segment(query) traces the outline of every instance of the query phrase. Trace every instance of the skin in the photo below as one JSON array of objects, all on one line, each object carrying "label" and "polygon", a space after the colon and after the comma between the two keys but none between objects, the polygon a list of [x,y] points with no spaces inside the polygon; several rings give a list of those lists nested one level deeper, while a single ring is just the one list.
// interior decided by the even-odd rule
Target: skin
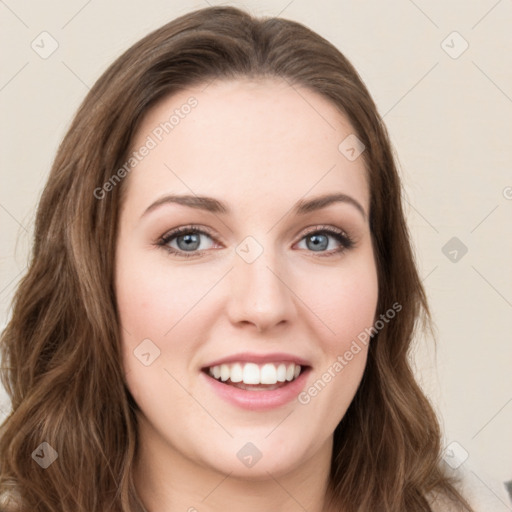
[{"label": "skin", "polygon": [[[161,101],[146,114],[133,142],[133,150],[141,147],[155,128],[193,95],[199,103],[134,167],[123,185],[128,187],[120,215],[116,258],[115,287],[122,332],[123,364],[129,389],[138,405],[140,450],[134,472],[136,488],[150,512],[173,510],[221,511],[243,502],[245,512],[266,510],[319,512],[329,510],[326,500],[333,432],[354,397],[366,364],[367,348],[363,348],[307,405],[294,400],[278,408],[262,411],[245,410],[225,401],[211,389],[200,369],[213,360],[244,351],[259,353],[286,352],[308,359],[312,368],[305,390],[320,378],[349,347],[358,334],[374,323],[378,296],[377,273],[368,220],[369,192],[363,158],[350,161],[337,149],[341,141],[355,130],[330,102],[318,94],[277,79],[253,81],[243,79],[193,87]],[[168,253],[157,241],[171,229],[192,224],[211,229],[212,235],[202,235],[194,256],[187,258]],[[169,193],[211,196],[228,204],[231,214],[218,214],[168,202],[142,216],[149,204]],[[338,202],[302,216],[290,213],[296,201],[334,192],[348,194],[363,207],[366,217],[350,203]],[[316,249],[305,229],[318,226],[338,227],[352,238],[355,246],[340,253],[333,252],[343,245],[329,234],[327,248]],[[149,366],[143,365],[133,352],[144,339],[150,339],[161,353]],[[234,250],[250,234],[264,252],[250,264]],[[253,467],[245,467],[236,454],[249,441],[263,454]],[[186,244],[176,238],[167,245],[185,253]]]}]

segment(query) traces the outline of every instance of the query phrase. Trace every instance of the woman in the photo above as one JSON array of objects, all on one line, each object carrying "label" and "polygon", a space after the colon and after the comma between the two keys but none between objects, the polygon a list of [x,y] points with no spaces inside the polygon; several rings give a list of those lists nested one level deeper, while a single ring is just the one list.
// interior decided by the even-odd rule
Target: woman
[{"label": "woman", "polygon": [[414,261],[401,203],[400,185],[386,129],[369,94],[354,68],[334,46],[300,24],[280,19],[257,19],[233,7],[214,7],[186,14],[145,37],[117,59],[90,90],[60,147],[38,209],[32,262],[16,293],[12,317],[2,337],[3,379],[14,409],[2,426],[0,442],[0,491],[12,499],[3,508],[19,511],[103,511],[223,510],[234,503],[245,510],[390,511],[472,510],[445,472],[440,456],[440,430],[434,412],[414,379],[407,356],[416,324],[429,325],[428,305]]}]

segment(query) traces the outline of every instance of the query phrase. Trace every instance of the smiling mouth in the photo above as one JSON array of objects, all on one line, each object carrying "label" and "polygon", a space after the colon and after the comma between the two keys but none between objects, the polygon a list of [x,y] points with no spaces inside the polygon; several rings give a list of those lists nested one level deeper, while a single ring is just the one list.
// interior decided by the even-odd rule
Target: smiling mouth
[{"label": "smiling mouth", "polygon": [[295,380],[304,372],[307,367],[290,362],[267,363],[258,365],[257,363],[238,362],[236,363],[223,364],[205,368],[201,370],[214,379],[223,384],[249,391],[271,391],[286,386]]}]

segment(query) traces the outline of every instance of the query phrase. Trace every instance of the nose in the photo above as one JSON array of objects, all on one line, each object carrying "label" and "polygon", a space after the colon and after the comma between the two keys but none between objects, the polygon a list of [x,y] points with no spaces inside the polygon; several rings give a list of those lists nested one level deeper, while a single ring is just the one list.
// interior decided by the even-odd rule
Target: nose
[{"label": "nose", "polygon": [[228,314],[233,324],[249,324],[253,326],[260,332],[267,331],[278,325],[289,323],[293,318],[296,311],[294,299],[293,287],[283,262],[278,262],[274,253],[265,248],[262,253],[254,261],[250,262],[238,254],[234,255],[234,267],[230,275],[230,295],[228,303]]}]

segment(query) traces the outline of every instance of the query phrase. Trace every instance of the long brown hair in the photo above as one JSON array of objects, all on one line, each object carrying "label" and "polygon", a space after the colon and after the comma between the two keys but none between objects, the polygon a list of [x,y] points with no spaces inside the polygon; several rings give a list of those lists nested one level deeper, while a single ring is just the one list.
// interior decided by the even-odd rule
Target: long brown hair
[{"label": "long brown hair", "polygon": [[[218,79],[278,77],[321,94],[347,117],[366,149],[363,154],[370,185],[370,225],[379,278],[378,314],[384,313],[396,301],[403,307],[398,316],[372,337],[363,380],[345,416],[335,430],[330,485],[337,504],[343,511],[430,512],[428,496],[443,495],[467,510],[471,510],[442,471],[440,429],[433,409],[415,381],[409,362],[409,348],[420,319],[423,326],[431,322],[426,297],[416,267],[402,207],[401,187],[388,135],[373,100],[353,66],[332,44],[299,23],[277,18],[256,18],[234,7],[211,7],[187,13],[148,35],[122,54],[97,81],[83,102],[59,148],[37,210],[34,242],[29,267],[15,294],[11,318],[1,338],[2,381],[11,399],[13,409],[0,428],[0,495],[16,497],[11,510],[26,512],[143,511],[132,478],[132,466],[137,455],[137,405],[126,387],[121,365],[120,334],[113,283],[115,247],[124,180],[117,183],[102,200],[94,191],[103,186],[125,162],[131,142],[144,114],[159,100],[186,87]],[[57,452],[58,460],[45,469],[34,461],[41,443],[46,443]]]}]

